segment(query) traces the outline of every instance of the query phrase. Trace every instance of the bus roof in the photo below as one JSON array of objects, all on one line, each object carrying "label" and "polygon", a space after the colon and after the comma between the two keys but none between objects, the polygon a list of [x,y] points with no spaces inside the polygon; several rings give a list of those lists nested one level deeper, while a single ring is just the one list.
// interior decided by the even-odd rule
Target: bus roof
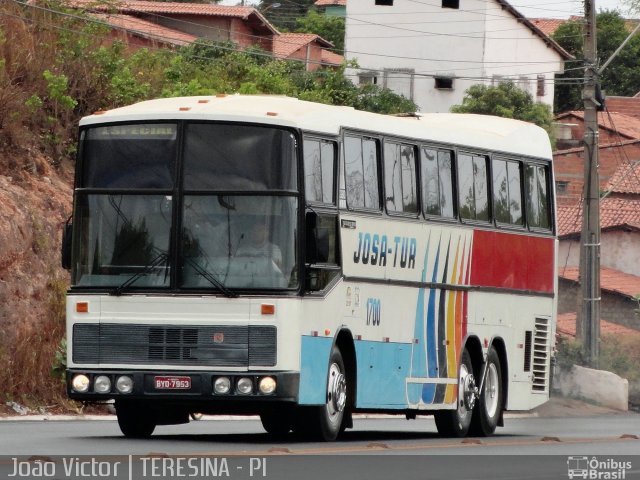
[{"label": "bus roof", "polygon": [[551,159],[552,152],[547,133],[542,128],[526,122],[498,117],[469,114],[431,113],[403,117],[377,114],[357,110],[351,107],[334,106],[304,101],[290,97],[265,95],[233,95],[179,97],[150,100],[119,108],[93,114],[82,119],[79,125],[84,126],[115,122],[167,120],[209,120],[267,124],[285,126],[323,134],[338,135],[342,127],[433,142],[447,143],[474,148]]}]

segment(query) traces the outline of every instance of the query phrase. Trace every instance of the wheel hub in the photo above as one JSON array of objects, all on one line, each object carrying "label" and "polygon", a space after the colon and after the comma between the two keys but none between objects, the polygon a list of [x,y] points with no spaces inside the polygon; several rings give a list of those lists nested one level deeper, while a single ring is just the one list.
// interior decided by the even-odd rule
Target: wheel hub
[{"label": "wheel hub", "polygon": [[329,378],[328,391],[328,406],[330,413],[335,414],[343,411],[346,404],[346,379],[340,370],[337,364],[331,366]]},{"label": "wheel hub", "polygon": [[475,381],[474,375],[472,373],[468,373],[463,380],[463,400],[465,408],[469,411],[472,411],[475,406],[478,390]]}]

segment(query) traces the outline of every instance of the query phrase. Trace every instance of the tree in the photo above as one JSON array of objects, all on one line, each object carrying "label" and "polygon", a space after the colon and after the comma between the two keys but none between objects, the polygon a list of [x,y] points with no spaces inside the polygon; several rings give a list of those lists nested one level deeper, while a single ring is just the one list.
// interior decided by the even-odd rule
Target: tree
[{"label": "tree", "polygon": [[[637,61],[640,56],[640,35],[636,35],[615,58],[611,64],[605,69],[601,77],[601,88],[608,95],[633,96],[640,90],[640,66]],[[596,19],[597,29],[598,55],[601,64],[608,60],[614,52],[630,33],[623,18],[616,11],[605,11],[598,14]],[[583,105],[582,96],[582,84],[578,81],[568,81],[569,78],[575,79],[582,76],[582,70],[571,70],[556,77],[555,102],[556,110],[560,112],[569,110],[582,109]],[[578,21],[569,21],[560,26],[552,36],[563,48],[576,57],[577,62],[568,65],[580,66],[584,58],[582,40],[583,36],[582,23]]]},{"label": "tree", "polygon": [[505,82],[497,86],[477,85],[471,86],[465,93],[462,104],[452,106],[450,110],[454,113],[473,113],[491,115],[522,120],[534,123],[551,133],[552,113],[550,107],[540,102],[534,102],[532,96],[527,92],[519,88],[513,82]]},{"label": "tree", "polygon": [[305,17],[298,18],[296,32],[305,33],[314,33],[331,42],[334,46],[336,53],[342,54],[344,49],[345,23],[344,18],[321,14],[311,9]]}]

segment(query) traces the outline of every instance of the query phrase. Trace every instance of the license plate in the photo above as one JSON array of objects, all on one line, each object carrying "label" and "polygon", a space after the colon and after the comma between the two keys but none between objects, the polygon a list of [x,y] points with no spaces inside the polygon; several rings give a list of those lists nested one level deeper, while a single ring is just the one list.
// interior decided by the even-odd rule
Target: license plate
[{"label": "license plate", "polygon": [[191,388],[191,377],[185,376],[155,376],[154,379],[154,383],[155,389],[170,390],[183,390]]}]

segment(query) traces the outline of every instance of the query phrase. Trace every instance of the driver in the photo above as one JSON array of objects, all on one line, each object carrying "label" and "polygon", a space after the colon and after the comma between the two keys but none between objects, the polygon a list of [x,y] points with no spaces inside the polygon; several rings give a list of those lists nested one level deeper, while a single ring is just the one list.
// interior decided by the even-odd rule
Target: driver
[{"label": "driver", "polygon": [[269,231],[265,219],[255,219],[250,226],[247,237],[242,239],[236,251],[236,256],[248,256],[261,257],[271,259],[281,270],[282,262],[282,253],[279,247],[269,241]]}]

